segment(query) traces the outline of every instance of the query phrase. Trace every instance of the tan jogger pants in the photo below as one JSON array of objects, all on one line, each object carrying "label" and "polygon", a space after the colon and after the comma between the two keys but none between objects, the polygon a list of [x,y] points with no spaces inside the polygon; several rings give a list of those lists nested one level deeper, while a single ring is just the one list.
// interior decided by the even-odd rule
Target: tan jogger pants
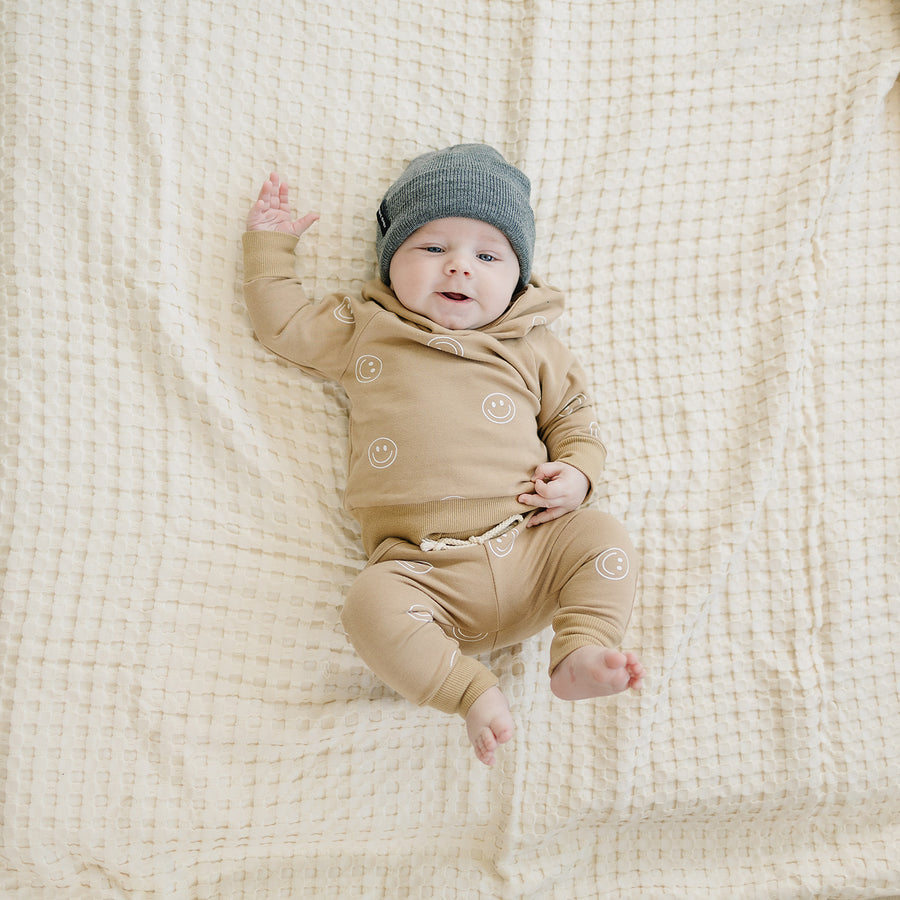
[{"label": "tan jogger pants", "polygon": [[637,575],[637,556],[624,528],[614,517],[594,509],[580,509],[553,521],[528,529],[521,523],[485,543],[428,551],[400,540],[387,540],[379,546],[352,586],[341,617],[345,632],[362,659],[384,682],[411,701],[465,716],[477,697],[499,680],[473,656],[524,640],[551,624],[555,632],[550,654],[550,673],[572,651],[583,645],[618,646],[632,611]]}]

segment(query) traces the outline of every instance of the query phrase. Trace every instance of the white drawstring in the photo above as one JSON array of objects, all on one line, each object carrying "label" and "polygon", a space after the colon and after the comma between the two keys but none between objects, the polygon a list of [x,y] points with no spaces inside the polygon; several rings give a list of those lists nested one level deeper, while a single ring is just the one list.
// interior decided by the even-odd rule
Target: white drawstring
[{"label": "white drawstring", "polygon": [[495,526],[483,534],[469,537],[468,539],[443,538],[436,541],[425,540],[420,543],[420,549],[426,552],[473,545],[481,545],[501,535],[511,528],[525,520],[522,514],[516,514]]}]

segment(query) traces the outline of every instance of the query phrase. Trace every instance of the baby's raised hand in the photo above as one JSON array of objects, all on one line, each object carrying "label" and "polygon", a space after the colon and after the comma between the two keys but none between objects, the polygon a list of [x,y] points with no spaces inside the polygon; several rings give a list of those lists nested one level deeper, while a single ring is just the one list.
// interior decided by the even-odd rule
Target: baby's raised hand
[{"label": "baby's raised hand", "polygon": [[261,230],[282,232],[299,236],[309,228],[319,218],[318,214],[310,213],[296,220],[292,219],[288,198],[288,184],[282,181],[276,172],[272,172],[267,180],[262,186],[258,198],[248,213],[246,225],[248,231]]},{"label": "baby's raised hand", "polygon": [[529,518],[527,525],[531,527],[560,517],[578,508],[584,501],[590,486],[587,476],[574,466],[563,462],[553,461],[537,466],[532,477],[535,492],[521,494],[517,499],[521,503],[541,509]]}]

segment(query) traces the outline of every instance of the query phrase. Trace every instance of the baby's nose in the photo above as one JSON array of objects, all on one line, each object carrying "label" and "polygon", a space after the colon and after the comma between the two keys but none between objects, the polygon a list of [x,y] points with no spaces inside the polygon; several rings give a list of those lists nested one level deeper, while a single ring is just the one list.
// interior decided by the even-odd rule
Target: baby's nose
[{"label": "baby's nose", "polygon": [[458,257],[448,257],[446,264],[446,271],[450,274],[462,274],[467,276],[471,274],[471,266],[467,263],[465,259]]}]

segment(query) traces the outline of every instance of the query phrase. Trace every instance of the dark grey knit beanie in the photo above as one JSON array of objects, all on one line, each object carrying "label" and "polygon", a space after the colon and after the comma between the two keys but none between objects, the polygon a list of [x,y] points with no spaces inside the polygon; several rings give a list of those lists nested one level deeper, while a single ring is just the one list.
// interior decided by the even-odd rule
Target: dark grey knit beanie
[{"label": "dark grey knit beanie", "polygon": [[492,147],[482,144],[462,144],[421,155],[414,159],[386,193],[377,213],[378,230],[376,246],[382,282],[388,285],[391,260],[395,252],[414,231],[433,220],[448,217],[463,217],[483,221],[499,229],[509,240],[519,260],[521,286],[526,285],[530,276],[535,238],[535,219],[529,200],[531,182],[520,170],[510,164]]}]

